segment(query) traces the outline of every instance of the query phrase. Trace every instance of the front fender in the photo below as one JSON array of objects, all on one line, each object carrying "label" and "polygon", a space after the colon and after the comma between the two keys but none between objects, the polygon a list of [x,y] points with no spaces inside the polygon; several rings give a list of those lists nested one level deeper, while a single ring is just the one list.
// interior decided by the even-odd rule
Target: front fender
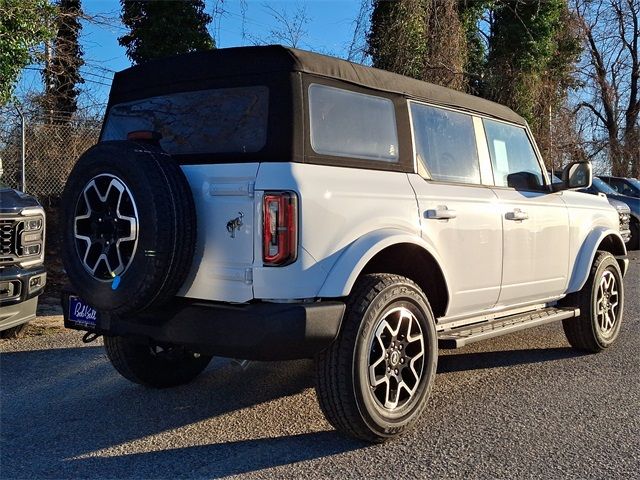
[{"label": "front fender", "polygon": [[318,296],[327,298],[348,296],[357,278],[367,264],[373,257],[384,249],[393,245],[402,244],[411,244],[416,245],[424,249],[433,257],[440,267],[448,288],[447,273],[442,262],[433,245],[416,235],[398,229],[388,228],[373,231],[361,237],[345,248],[333,266],[319,292]]},{"label": "front fender", "polygon": [[[612,229],[604,227],[597,227],[589,233],[578,253],[574,266],[566,293],[572,293],[578,291],[583,287],[587,280],[589,272],[599,246],[606,237],[613,236],[615,244],[621,255],[626,255],[626,250],[623,239],[618,232]],[[624,267],[622,273],[625,274]]]}]

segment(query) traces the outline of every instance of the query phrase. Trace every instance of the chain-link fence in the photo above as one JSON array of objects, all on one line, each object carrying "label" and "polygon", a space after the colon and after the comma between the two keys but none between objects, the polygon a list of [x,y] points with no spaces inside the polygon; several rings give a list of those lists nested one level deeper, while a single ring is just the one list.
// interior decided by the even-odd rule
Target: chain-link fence
[{"label": "chain-link fence", "polygon": [[[60,196],[70,172],[80,155],[97,142],[100,129],[96,120],[78,120],[65,124],[56,124],[39,117],[30,116],[25,118],[25,175],[26,191],[42,201]],[[19,115],[5,111],[1,116],[0,129],[0,157],[2,172],[2,181],[12,187],[22,189],[22,128]]]}]

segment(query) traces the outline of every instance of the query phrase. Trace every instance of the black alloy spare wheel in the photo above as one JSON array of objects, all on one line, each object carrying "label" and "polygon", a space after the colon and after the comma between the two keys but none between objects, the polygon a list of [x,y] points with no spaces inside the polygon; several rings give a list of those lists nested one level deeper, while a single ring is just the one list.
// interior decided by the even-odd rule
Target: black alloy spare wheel
[{"label": "black alloy spare wheel", "polygon": [[83,154],[76,164],[67,182],[62,200],[63,232],[62,257],[67,274],[76,291],[83,300],[100,311],[120,315],[134,313],[150,307],[159,305],[173,297],[185,282],[192,263],[196,237],[196,215],[192,194],[185,176],[177,163],[157,145],[144,142],[113,141],[99,143]]}]

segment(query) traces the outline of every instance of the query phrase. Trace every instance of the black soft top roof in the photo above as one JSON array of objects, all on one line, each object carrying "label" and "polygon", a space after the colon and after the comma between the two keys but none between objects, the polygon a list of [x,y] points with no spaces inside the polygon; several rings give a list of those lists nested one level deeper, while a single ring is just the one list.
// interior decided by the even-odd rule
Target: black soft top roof
[{"label": "black soft top roof", "polygon": [[301,72],[339,80],[364,87],[396,93],[446,106],[464,109],[522,125],[527,124],[523,118],[507,107],[481,98],[386,71],[307,51],[274,45],[270,46],[237,47],[185,54],[161,59],[130,68],[115,74],[110,97],[110,104],[121,102],[134,96],[144,96],[145,91],[154,92],[163,87],[186,85],[192,90],[202,80],[202,88],[209,88],[209,80],[250,75],[254,76],[283,73]]}]

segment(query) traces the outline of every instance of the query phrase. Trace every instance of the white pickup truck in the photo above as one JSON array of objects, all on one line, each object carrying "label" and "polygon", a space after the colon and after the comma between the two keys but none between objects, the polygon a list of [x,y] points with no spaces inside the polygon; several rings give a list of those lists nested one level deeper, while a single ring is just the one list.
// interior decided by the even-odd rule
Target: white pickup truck
[{"label": "white pickup truck", "polygon": [[439,348],[457,348],[476,341],[555,321],[562,321],[570,345],[593,353],[611,346],[619,334],[623,311],[623,277],[628,264],[617,213],[604,198],[572,191],[591,185],[591,164],[577,162],[566,167],[561,184],[552,185],[526,122],[507,107],[441,87],[318,54],[276,46],[224,49],[157,60],[116,74],[99,143],[82,155],[69,178],[63,199],[64,223],[63,260],[72,285],[64,296],[66,326],[87,331],[86,340],[102,335],[112,365],[128,380],[157,388],[187,383],[204,370],[213,355],[258,360],[316,358],[318,400],[329,422],[344,433],[372,442],[400,435],[423,411],[435,374]]}]

